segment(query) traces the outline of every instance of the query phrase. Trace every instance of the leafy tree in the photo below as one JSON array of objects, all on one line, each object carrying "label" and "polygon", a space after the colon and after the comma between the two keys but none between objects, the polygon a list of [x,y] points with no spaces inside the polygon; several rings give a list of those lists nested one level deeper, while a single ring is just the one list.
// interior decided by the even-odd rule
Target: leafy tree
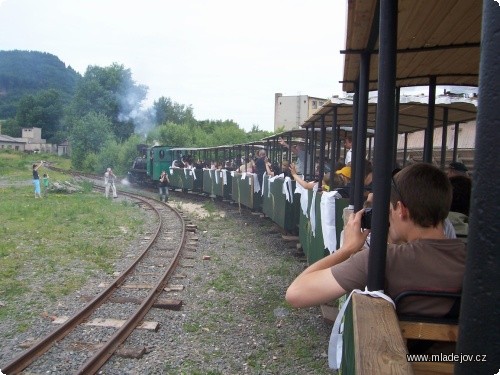
[{"label": "leafy tree", "polygon": [[72,124],[80,117],[90,112],[100,113],[108,117],[112,123],[112,129],[116,137],[122,140],[126,139],[133,133],[134,127],[134,117],[140,111],[141,102],[145,99],[147,92],[147,87],[143,85],[137,85],[132,79],[132,75],[130,69],[125,69],[124,66],[115,63],[108,67],[89,66],[84,76],[77,86],[76,92],[69,110],[69,119]]},{"label": "leafy tree", "polygon": [[223,125],[225,126],[220,126],[215,129],[211,137],[212,141],[210,146],[228,145],[245,143],[247,139],[246,135],[243,129],[240,129],[239,127],[227,124]]},{"label": "leafy tree", "polygon": [[87,154],[93,153],[98,154],[107,142],[111,139],[113,139],[112,124],[110,120],[103,114],[90,112],[75,122],[71,131],[70,139],[71,145],[71,156],[72,164],[75,169],[81,169]]},{"label": "leafy tree", "polygon": [[51,143],[59,127],[60,122],[63,115],[63,105],[60,93],[56,90],[50,89],[38,92],[36,95],[28,95],[22,98],[18,106],[16,119],[18,124],[23,127],[38,127],[42,129],[42,137],[46,139]]},{"label": "leafy tree", "polygon": [[112,167],[115,174],[120,174],[121,170],[119,163],[119,157],[121,146],[113,139],[108,139],[103,146],[97,156],[97,161],[94,167],[94,171],[97,173],[104,173],[108,167]]},{"label": "leafy tree", "polygon": [[247,142],[257,141],[270,136],[274,134],[273,132],[260,130],[258,125],[253,124],[251,131],[247,133]]},{"label": "leafy tree", "polygon": [[89,172],[97,172],[98,159],[98,155],[93,152],[89,152],[91,153],[86,154],[84,158],[81,162],[81,166],[78,169]]},{"label": "leafy tree", "polygon": [[155,115],[156,119],[156,125],[165,124],[169,122],[176,124],[186,124],[195,122],[193,114],[193,110],[191,106],[185,106],[178,103],[174,102],[169,98],[164,97],[160,97],[153,105],[153,111]]},{"label": "leafy tree", "polygon": [[187,131],[187,126],[179,126],[175,124],[171,123],[166,123],[168,124],[162,125],[158,128],[159,132],[159,140],[161,144],[170,145],[177,147],[191,147],[193,146],[191,137]]},{"label": "leafy tree", "polygon": [[120,150],[118,156],[118,163],[116,173],[123,175],[129,170],[134,160],[138,155],[137,145],[145,143],[143,138],[138,135],[132,135],[131,137],[121,144]]},{"label": "leafy tree", "polygon": [[18,125],[17,121],[16,120],[12,118],[13,119],[8,119],[1,122],[1,134],[7,135],[13,137],[21,137],[22,135],[22,127]]},{"label": "leafy tree", "polygon": [[97,156],[94,172],[99,173],[103,172],[107,167],[111,167],[116,175],[120,175],[124,176],[130,168],[134,159],[137,157],[137,145],[141,143],[141,137],[137,135],[133,135],[126,141],[120,144],[118,144],[115,140],[111,139],[107,141],[101,151]]}]

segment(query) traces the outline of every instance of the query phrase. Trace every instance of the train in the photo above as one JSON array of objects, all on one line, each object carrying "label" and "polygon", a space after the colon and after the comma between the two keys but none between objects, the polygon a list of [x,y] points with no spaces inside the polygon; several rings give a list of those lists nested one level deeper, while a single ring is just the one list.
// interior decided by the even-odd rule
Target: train
[{"label": "train", "polygon": [[[256,156],[259,150],[265,150],[270,161],[274,166],[281,165],[283,161],[297,162],[297,157],[290,149],[281,145],[279,139],[284,140],[288,144],[301,144],[306,150],[304,163],[310,165],[309,172],[303,176],[305,180],[322,180],[324,174],[331,170],[336,171],[345,159],[348,150],[342,141],[348,136],[352,136],[353,127],[348,122],[351,117],[337,127],[329,126],[322,130],[310,119],[303,124],[304,128],[282,132],[258,141],[246,144],[226,145],[216,147],[186,148],[163,145],[142,146],[140,154],[134,161],[128,173],[128,180],[132,183],[156,187],[161,173],[164,169],[170,177],[169,189],[200,194],[210,198],[233,202],[240,206],[261,214],[277,224],[285,234],[297,236],[309,264],[313,263],[339,248],[345,208],[354,205],[354,183],[342,189],[351,190],[348,195],[340,194],[334,198],[320,186],[315,190],[303,190],[293,179],[265,174],[260,181],[254,171],[238,171],[240,166],[245,165],[245,161]],[[333,99],[325,104],[326,108],[334,108],[335,103],[339,108],[353,110],[352,102],[346,107],[346,101]],[[369,139],[375,136],[374,129],[368,129],[367,134]],[[334,212],[333,217],[326,214],[329,210]],[[368,146],[367,155],[373,151]],[[453,103],[448,110],[454,111]]]},{"label": "train", "polygon": [[[398,316],[390,304],[364,295],[362,311],[351,302],[346,312],[342,364],[342,373],[391,373],[397,368],[400,373],[497,373],[499,357],[499,330],[495,329],[500,311],[499,300],[494,292],[498,289],[498,220],[496,213],[498,186],[491,174],[495,169],[496,159],[492,153],[497,144],[499,110],[498,97],[500,58],[494,46],[499,44],[500,15],[497,2],[473,0],[448,2],[352,0],[348,7],[343,91],[354,94],[350,100],[333,98],[325,104],[298,129],[263,140],[262,145],[273,160],[293,160],[290,150],[279,147],[278,136],[286,138],[288,143],[303,142],[313,174],[304,176],[307,180],[320,179],[325,171],[323,159],[332,166],[343,157],[341,126],[353,126],[352,176],[349,198],[334,198],[330,206],[320,203],[330,194],[319,187],[317,191],[300,191],[294,182],[265,176],[258,190],[253,175],[223,169],[201,169],[201,176],[171,165],[172,187],[184,190],[199,189],[208,196],[231,200],[250,209],[259,211],[287,231],[297,232],[309,264],[313,263],[338,246],[339,237],[334,235],[343,226],[345,214],[363,207],[364,159],[374,160],[373,192],[377,199],[373,208],[372,220],[377,223],[387,223],[392,171],[398,166],[404,167],[408,159],[406,145],[409,133],[423,129],[422,152],[414,161],[433,163],[444,169],[448,163],[447,129],[451,128],[455,136],[452,161],[458,161],[456,141],[460,134],[460,124],[477,118],[477,129],[469,232],[467,242],[467,260],[458,322],[437,325],[446,329],[445,338],[457,341],[456,354],[482,355],[483,361],[461,361],[409,363]],[[372,232],[367,291],[384,290],[386,235],[379,224]],[[477,86],[480,100],[477,107],[461,103],[436,103],[437,85]],[[401,87],[424,86],[428,88],[428,102],[410,103],[401,101]],[[435,145],[435,128],[441,126],[441,147]],[[324,210],[336,213],[328,218],[330,226],[324,231]],[[415,318],[421,328],[418,337],[422,338],[428,322]],[[370,102],[368,93],[378,89],[376,102]],[[404,150],[396,150],[397,140],[404,140]],[[363,311],[371,312],[365,319],[358,319]],[[376,129],[373,139],[368,134],[368,128]],[[319,159],[318,170],[314,167]]]}]

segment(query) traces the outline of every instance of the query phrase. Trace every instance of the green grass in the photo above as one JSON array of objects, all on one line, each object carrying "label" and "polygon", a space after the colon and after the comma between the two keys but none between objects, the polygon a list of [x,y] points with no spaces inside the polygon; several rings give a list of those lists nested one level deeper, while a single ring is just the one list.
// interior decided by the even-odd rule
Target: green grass
[{"label": "green grass", "polygon": [[[20,331],[24,330],[32,316],[16,301],[31,300],[33,306],[43,308],[43,303],[54,301],[79,289],[96,271],[111,274],[114,270],[113,263],[122,253],[126,242],[135,238],[143,231],[145,213],[134,205],[126,203],[119,204],[105,198],[100,194],[92,193],[90,184],[84,184],[84,193],[64,194],[48,194],[46,198],[35,199],[31,182],[31,163],[40,160],[50,160],[55,164],[69,167],[67,159],[36,155],[37,160],[32,160],[34,156],[20,153],[0,152],[0,197],[0,300],[5,305],[0,311],[0,319],[15,319]],[[48,171],[51,181],[60,181],[71,180],[68,176]],[[33,283],[32,280],[46,280],[41,283]],[[46,173],[42,167],[40,173]]]}]

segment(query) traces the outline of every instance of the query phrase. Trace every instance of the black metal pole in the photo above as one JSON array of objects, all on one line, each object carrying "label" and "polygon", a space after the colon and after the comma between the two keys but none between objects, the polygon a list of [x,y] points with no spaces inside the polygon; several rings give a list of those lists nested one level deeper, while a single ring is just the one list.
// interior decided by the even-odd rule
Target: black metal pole
[{"label": "black metal pole", "polygon": [[332,117],[333,115],[332,122],[332,138],[331,145],[332,143],[331,154],[331,159],[330,164],[331,162],[330,171],[330,186],[332,186],[333,182],[333,176],[335,172],[336,163],[336,159],[335,157],[338,146],[337,144],[338,138],[338,131],[337,129],[338,125],[337,112],[337,107],[334,107]]},{"label": "black metal pole", "polygon": [[405,132],[404,135],[404,143],[403,158],[403,162],[401,167],[404,167],[406,164],[407,155],[408,143],[408,132]]},{"label": "black metal pole", "polygon": [[394,120],[396,132],[395,130],[394,135],[394,140],[395,146],[394,151],[392,168],[394,169],[395,168],[397,164],[398,140],[398,130],[399,118],[400,96],[400,87],[397,87],[396,90],[395,106],[394,113]]},{"label": "black metal pole", "polygon": [[435,108],[436,86],[436,77],[431,75],[429,82],[429,91],[428,114],[428,122],[424,137],[424,150],[423,161],[427,163],[432,163],[433,153],[433,140],[434,130]]},{"label": "black metal pole", "polygon": [[315,179],[315,163],[316,159],[317,139],[317,133],[315,130],[315,126],[314,122],[311,126],[312,135],[311,154],[309,165],[310,179],[311,181]]},{"label": "black metal pole", "polygon": [[500,207],[498,179],[492,176],[492,172],[498,171],[498,159],[491,154],[498,148],[500,138],[498,130],[500,126],[500,98],[497,91],[500,86],[500,55],[497,50],[500,43],[500,7],[495,1],[483,1],[482,32],[479,80],[479,101],[476,131],[475,171],[473,177],[466,266],[459,323],[459,337],[456,353],[473,354],[476,362],[463,361],[455,363],[455,375],[474,374],[497,374],[500,366],[500,330],[498,326],[500,319],[500,279],[499,275],[500,265],[500,238],[499,234],[500,222],[498,214]]},{"label": "black metal pole", "polygon": [[[368,271],[367,286],[369,290],[384,290],[386,253],[388,230],[388,221],[390,198],[392,164],[394,144],[394,139],[393,135],[396,131],[394,117],[397,34],[397,22],[398,0],[380,0],[380,22],[379,43],[380,47],[378,69],[379,95],[376,122],[373,182],[373,191],[375,198],[373,204],[373,216]],[[385,152],[379,152],[375,150],[382,150]]]},{"label": "black metal pole", "polygon": [[361,55],[360,74],[360,92],[358,114],[358,121],[353,131],[353,149],[351,167],[351,192],[354,192],[354,210],[357,211],[363,207],[364,199],[364,161],[366,157],[366,143],[367,121],[369,86],[370,55],[367,51]]},{"label": "black metal pole", "polygon": [[440,161],[441,169],[444,170],[446,162],[447,144],[447,138],[448,116],[448,108],[444,106],[443,111],[443,121],[442,132],[441,153],[441,159]]},{"label": "black metal pole", "polygon": [[458,147],[459,133],[460,129],[459,128],[459,122],[455,123],[454,137],[453,156],[453,160],[454,162],[457,161],[457,153]]},{"label": "black metal pole", "polygon": [[318,191],[322,191],[322,181],[324,173],[325,148],[326,140],[326,134],[325,115],[321,115],[321,132],[320,145],[319,166],[319,174]]},{"label": "black metal pole", "polygon": [[309,126],[306,126],[305,143],[304,148],[305,152],[304,155],[304,159],[302,162],[304,178],[307,179],[307,172],[306,174],[307,169],[307,165],[308,157],[307,157],[309,150],[309,144],[308,140],[309,136]]},{"label": "black metal pole", "polygon": [[[358,123],[358,118],[360,95],[360,85],[358,80],[355,85],[355,91],[353,99],[353,115],[352,132],[351,137],[352,135],[352,149],[353,149],[352,153],[354,153],[355,143],[356,139],[354,130]],[[351,208],[354,208],[354,188],[352,182],[349,193],[349,204]],[[353,170],[351,170],[351,176],[353,176]]]}]

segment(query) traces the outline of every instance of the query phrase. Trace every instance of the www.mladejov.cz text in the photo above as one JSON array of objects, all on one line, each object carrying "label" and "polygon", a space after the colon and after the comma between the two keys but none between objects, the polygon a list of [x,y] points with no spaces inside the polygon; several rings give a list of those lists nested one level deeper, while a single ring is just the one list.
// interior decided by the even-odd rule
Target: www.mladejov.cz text
[{"label": "www.mladejov.cz text", "polygon": [[454,362],[458,363],[471,362],[487,362],[486,354],[470,354],[458,353],[460,354],[452,353],[447,354],[443,353],[436,354],[407,354],[406,356],[408,362]]}]

